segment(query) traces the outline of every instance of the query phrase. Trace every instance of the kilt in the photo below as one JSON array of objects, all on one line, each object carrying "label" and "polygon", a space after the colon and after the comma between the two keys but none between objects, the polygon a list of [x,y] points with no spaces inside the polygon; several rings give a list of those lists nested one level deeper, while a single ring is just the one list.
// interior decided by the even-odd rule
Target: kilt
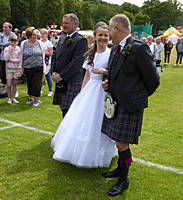
[{"label": "kilt", "polygon": [[64,109],[69,109],[70,105],[71,105],[73,100],[80,91],[81,89],[82,81],[78,81],[76,82],[68,83],[67,90],[65,93],[61,93],[59,92],[55,89],[54,97],[53,100],[53,104],[55,105],[59,105]]},{"label": "kilt", "polygon": [[112,139],[116,141],[117,142],[123,142],[133,144],[138,144],[138,137],[140,136],[142,123],[143,117],[143,109],[135,112],[129,112],[120,107],[119,107],[115,110],[115,114],[113,118],[112,119],[108,119],[105,115],[104,117],[102,127],[102,132]]}]

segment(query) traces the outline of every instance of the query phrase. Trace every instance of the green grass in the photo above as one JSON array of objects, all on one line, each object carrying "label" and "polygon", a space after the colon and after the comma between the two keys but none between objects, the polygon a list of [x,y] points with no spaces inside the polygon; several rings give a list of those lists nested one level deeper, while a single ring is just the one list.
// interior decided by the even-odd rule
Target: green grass
[{"label": "green grass", "polygon": [[[79,169],[71,165],[52,160],[52,151],[50,147],[51,136],[29,130],[19,127],[15,127],[10,129],[0,130],[0,200],[99,200],[115,199],[126,200],[183,200],[183,191],[182,187],[183,179],[183,175],[147,166],[134,162],[129,173],[130,183],[130,188],[122,195],[113,198],[109,198],[106,193],[111,186],[115,183],[116,179],[104,179],[99,175],[107,169]],[[174,67],[171,65],[164,68],[161,78],[161,84],[157,91],[149,100],[149,108],[145,110],[143,127],[139,146],[133,145],[132,148],[133,156],[138,158],[183,170],[183,136],[182,132],[183,128],[183,108],[183,67]],[[26,97],[26,85],[19,84],[19,98],[20,104],[16,105],[7,105],[6,98],[0,99],[0,118],[21,123],[28,122],[27,126],[34,127],[46,131],[55,132],[61,120],[61,115],[58,107],[52,105],[52,98],[46,96],[47,90],[45,85],[41,99],[42,103],[40,107],[33,107],[29,105],[25,105]],[[110,165],[109,169],[116,167],[116,157]],[[10,125],[0,121],[0,128]]]}]

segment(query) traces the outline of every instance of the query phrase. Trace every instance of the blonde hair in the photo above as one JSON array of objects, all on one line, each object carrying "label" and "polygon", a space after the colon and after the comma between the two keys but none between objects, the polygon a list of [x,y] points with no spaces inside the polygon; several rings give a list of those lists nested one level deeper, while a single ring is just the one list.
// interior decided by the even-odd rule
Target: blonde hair
[{"label": "blonde hair", "polygon": [[47,34],[48,36],[48,30],[46,28],[42,28],[41,27],[40,32],[43,32]]},{"label": "blonde hair", "polygon": [[29,40],[31,38],[33,33],[35,29],[35,27],[29,27],[24,31],[26,31],[26,35]]},{"label": "blonde hair", "polygon": [[129,33],[127,32],[131,32],[131,25],[129,19],[126,15],[120,14],[118,14],[114,16],[110,19],[110,24],[114,25],[118,25],[117,24],[121,27],[122,32]]}]

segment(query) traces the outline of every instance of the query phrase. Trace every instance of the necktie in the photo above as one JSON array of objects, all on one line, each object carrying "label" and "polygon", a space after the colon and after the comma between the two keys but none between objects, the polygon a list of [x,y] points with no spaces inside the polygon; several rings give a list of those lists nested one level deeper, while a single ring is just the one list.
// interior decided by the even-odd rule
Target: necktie
[{"label": "necktie", "polygon": [[121,45],[118,44],[116,47],[116,52],[115,52],[118,57],[119,53],[120,55]]},{"label": "necktie", "polygon": [[65,40],[69,40],[71,37],[70,36],[66,36],[65,39]]}]

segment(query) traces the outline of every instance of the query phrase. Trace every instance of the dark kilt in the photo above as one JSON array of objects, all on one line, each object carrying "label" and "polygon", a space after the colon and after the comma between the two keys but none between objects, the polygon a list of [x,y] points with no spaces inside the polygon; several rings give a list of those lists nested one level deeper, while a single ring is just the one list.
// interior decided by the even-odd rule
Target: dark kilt
[{"label": "dark kilt", "polygon": [[143,117],[143,110],[142,110],[135,112],[130,112],[126,111],[122,108],[118,107],[116,111],[115,110],[115,115],[112,119],[108,119],[105,115],[104,117],[102,127],[102,132],[117,142],[123,142],[133,144],[138,144],[138,137],[140,136],[142,123]]},{"label": "dark kilt", "polygon": [[78,81],[76,82],[68,83],[67,91],[65,93],[61,93],[59,92],[55,89],[54,97],[53,100],[53,104],[55,105],[59,105],[64,109],[69,109],[70,106],[73,100],[80,91],[81,89],[82,81]]}]

